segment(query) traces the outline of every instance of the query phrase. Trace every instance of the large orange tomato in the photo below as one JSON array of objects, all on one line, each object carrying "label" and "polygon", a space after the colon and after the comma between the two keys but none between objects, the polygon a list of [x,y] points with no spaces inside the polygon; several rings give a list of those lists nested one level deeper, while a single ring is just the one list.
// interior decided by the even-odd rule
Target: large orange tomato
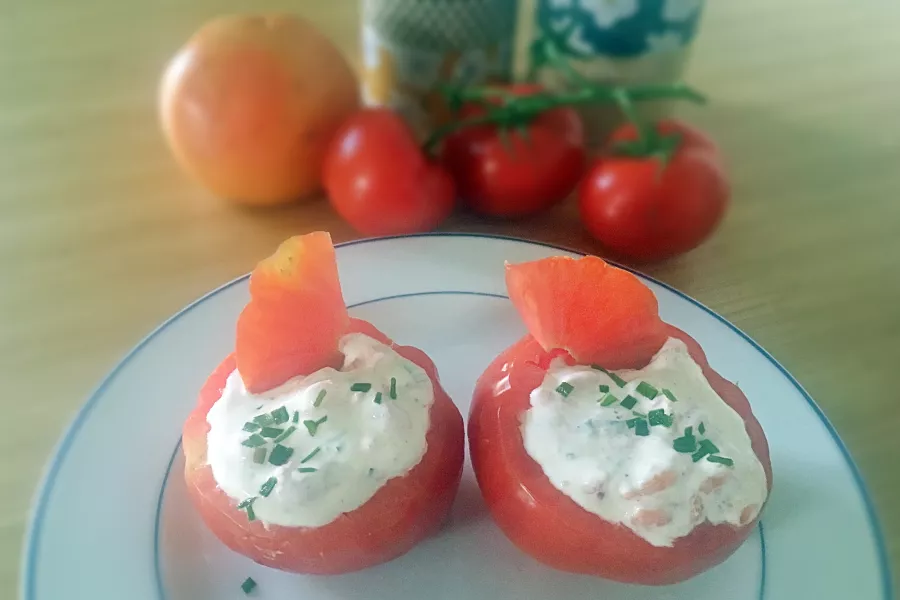
[{"label": "large orange tomato", "polygon": [[356,77],[339,50],[308,21],[289,15],[263,15],[259,16],[227,16],[213,20],[199,29],[171,61],[161,83],[159,106],[164,133],[178,161],[193,176],[219,196],[242,203],[260,205],[287,202],[319,191],[321,165],[326,147],[339,124],[360,105]]}]

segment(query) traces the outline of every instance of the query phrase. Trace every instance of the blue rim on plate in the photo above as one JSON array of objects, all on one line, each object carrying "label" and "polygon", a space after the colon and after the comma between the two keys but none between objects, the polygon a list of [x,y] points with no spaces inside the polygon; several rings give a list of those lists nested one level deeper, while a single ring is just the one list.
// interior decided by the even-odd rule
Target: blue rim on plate
[{"label": "blue rim on plate", "polygon": [[[209,298],[247,279],[250,275],[244,275],[221,286],[199,298],[165,321],[142,340],[113,368],[78,411],[52,454],[52,459],[38,488],[37,503],[25,535],[25,558],[22,568],[20,596],[26,600],[36,600],[36,564],[47,506],[55,485],[57,475],[66,458],[68,450],[105,389],[128,362],[159,333]],[[884,536],[870,495],[856,464],[828,418],[803,387],[773,356],[748,335],[707,306],[667,284],[632,268],[609,261],[614,265],[634,273],[686,300],[709,314],[744,339],[777,368],[800,393],[826,428],[847,464],[862,498],[879,559],[883,600],[894,600],[893,586]],[[584,252],[558,245],[501,235],[469,233],[435,232],[428,233],[369,238],[336,244],[336,248],[345,247],[391,239],[430,237],[465,237],[504,240],[540,246],[584,256]]]}]

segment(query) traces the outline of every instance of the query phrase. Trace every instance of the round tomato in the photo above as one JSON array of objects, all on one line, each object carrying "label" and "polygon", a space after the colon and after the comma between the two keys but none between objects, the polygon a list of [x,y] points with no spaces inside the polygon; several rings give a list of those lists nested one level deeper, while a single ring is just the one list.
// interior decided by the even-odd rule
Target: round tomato
[{"label": "round tomato", "polygon": [[[237,502],[218,487],[206,459],[208,424],[205,416],[221,394],[228,376],[235,368],[234,356],[228,357],[209,378],[201,391],[198,403],[184,425],[183,446],[185,457],[185,476],[189,495],[207,526],[229,548],[263,565],[288,571],[315,574],[334,574],[350,572],[382,563],[404,554],[420,541],[437,530],[449,512],[460,481],[464,455],[464,430],[461,414],[439,384],[436,368],[424,353],[412,347],[393,346],[399,354],[423,368],[430,375],[436,397],[430,411],[430,427],[426,436],[427,450],[421,461],[404,476],[390,479],[362,506],[321,527],[287,527],[250,521],[244,511],[237,508]],[[389,339],[367,322],[353,319],[347,333],[359,332],[391,345]]]},{"label": "round tomato", "polygon": [[[655,156],[633,157],[613,154],[599,158],[589,167],[578,192],[580,214],[585,228],[608,249],[625,257],[645,261],[665,259],[691,250],[712,234],[724,215],[730,194],[730,188],[718,154],[711,142],[693,130],[671,123],[662,128],[662,132],[676,132],[683,137],[667,161]],[[627,126],[611,138],[616,142],[629,141],[635,136],[633,128]]]},{"label": "round tomato", "polygon": [[455,199],[454,184],[449,174],[440,166],[429,161],[416,142],[411,131],[398,115],[386,109],[367,109],[354,114],[340,128],[330,146],[324,164],[324,183],[331,202],[338,214],[361,233],[368,235],[387,235],[429,231],[439,225],[453,210]]},{"label": "round tomato", "polygon": [[218,18],[201,27],[170,62],[161,83],[159,106],[164,133],[178,161],[187,171],[217,195],[238,202],[257,205],[283,203],[319,191],[322,157],[333,134],[344,118],[359,107],[357,78],[339,50],[308,21],[289,15],[235,15]]},{"label": "round tomato", "polygon": [[[457,184],[460,197],[475,212],[491,216],[510,217],[523,217],[546,209],[565,199],[575,188],[585,168],[585,144],[583,127],[578,113],[570,107],[561,107],[544,112],[520,129],[504,130],[494,124],[463,128],[444,139],[441,157]],[[539,86],[520,86],[507,88],[511,94],[525,96],[539,92]],[[462,108],[459,119],[474,117],[484,113],[483,107],[469,105]]]},{"label": "round tomato", "polygon": [[[701,348],[689,335],[659,320],[655,302],[645,297],[646,290],[634,275],[610,266],[594,256],[577,259],[557,257],[506,267],[510,298],[532,332],[497,357],[476,383],[468,424],[470,456],[481,492],[495,521],[514,544],[543,563],[561,570],[599,576],[627,583],[658,585],[683,581],[723,561],[749,536],[755,522],[739,527],[703,523],[668,547],[654,546],[627,527],[609,522],[586,510],[554,486],[524,448],[521,428],[525,412],[531,408],[530,393],[540,385],[552,359],[562,357],[569,365],[596,359],[612,364],[640,368],[648,364],[661,344],[670,336],[682,340],[714,390],[742,417],[753,448],[765,471],[769,488],[773,477],[766,438],[741,390],[711,369]],[[555,329],[554,323],[569,324]],[[544,292],[551,287],[557,294]],[[559,292],[578,289],[578,293]],[[605,311],[614,311],[612,319]]]}]

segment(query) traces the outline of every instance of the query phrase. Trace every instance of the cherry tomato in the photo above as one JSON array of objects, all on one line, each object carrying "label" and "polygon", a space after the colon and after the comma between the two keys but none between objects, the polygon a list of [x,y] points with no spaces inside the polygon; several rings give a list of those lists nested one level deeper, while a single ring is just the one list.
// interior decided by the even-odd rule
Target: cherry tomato
[{"label": "cherry tomato", "polygon": [[[601,157],[590,166],[578,192],[581,218],[587,230],[608,249],[625,257],[645,261],[665,259],[691,250],[710,236],[723,217],[728,203],[730,190],[720,157],[712,142],[694,131],[679,125],[669,124],[662,131],[676,131],[684,137],[666,163],[656,157],[633,157],[612,155]],[[635,139],[633,128],[627,126],[624,130],[615,133],[611,138],[617,142]]]},{"label": "cherry tomato", "polygon": [[[530,394],[541,382],[545,372],[542,367],[561,351],[547,352],[529,334],[502,353],[487,369],[477,382],[469,417],[468,432],[470,455],[480,489],[494,519],[505,534],[517,547],[543,563],[561,570],[598,576],[627,583],[659,585],[683,581],[723,561],[734,552],[753,530],[755,520],[740,527],[703,523],[669,547],[654,546],[627,528],[607,521],[585,510],[556,488],[524,448],[521,432],[522,417],[530,407]],[[711,369],[697,342],[678,329],[668,326],[668,335],[683,340],[713,388],[743,419],[754,450],[764,467],[771,488],[772,475],[767,441],[742,392]]]},{"label": "cherry tomato", "polygon": [[161,83],[159,107],[164,134],[177,160],[189,173],[217,195],[236,202],[257,205],[279,204],[319,192],[322,160],[329,141],[341,122],[359,107],[358,84],[353,71],[338,48],[308,21],[289,15],[233,15],[214,19],[200,28],[170,62]]},{"label": "cherry tomato", "polygon": [[342,125],[329,148],[324,164],[324,183],[331,202],[337,212],[358,231],[367,235],[387,235],[429,231],[439,225],[452,211],[455,201],[454,182],[444,168],[428,159],[418,145],[411,131],[398,115],[386,109],[367,109],[354,114]]},{"label": "cherry tomato", "polygon": [[[460,481],[464,456],[464,430],[460,412],[439,385],[436,368],[424,353],[413,347],[393,346],[398,353],[422,367],[430,376],[434,384],[435,400],[430,410],[430,426],[426,435],[427,449],[421,461],[405,475],[390,479],[364,505],[321,527],[288,527],[249,521],[245,512],[237,508],[237,503],[218,487],[206,458],[207,413],[220,396],[228,376],[235,368],[234,356],[228,357],[209,378],[201,392],[197,406],[186,421],[183,432],[183,446],[186,460],[185,477],[189,496],[206,524],[219,539],[233,550],[267,566],[288,571],[316,574],[334,574],[355,571],[390,560],[405,553],[420,541],[437,530],[449,512]],[[361,332],[387,344],[391,341],[368,322],[352,319],[348,332]]]},{"label": "cherry tomato", "polygon": [[[457,184],[460,197],[473,211],[485,215],[505,217],[522,217],[544,210],[565,199],[575,188],[583,172],[585,163],[584,130],[578,113],[570,107],[561,107],[542,113],[521,131],[515,129],[504,131],[494,124],[461,129],[444,140],[441,160],[450,170]],[[519,85],[507,88],[511,94],[526,96],[540,91],[541,87]],[[472,117],[484,113],[484,107],[464,106],[458,118]]]}]

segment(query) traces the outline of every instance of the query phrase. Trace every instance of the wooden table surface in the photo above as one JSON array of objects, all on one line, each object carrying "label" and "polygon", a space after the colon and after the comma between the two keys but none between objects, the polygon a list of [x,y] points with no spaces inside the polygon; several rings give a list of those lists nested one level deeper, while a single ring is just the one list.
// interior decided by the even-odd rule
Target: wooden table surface
[{"label": "wooden table surface", "polygon": [[[0,450],[0,597],[14,596],[23,530],[34,490],[54,442],[91,389],[131,346],[162,320],[204,292],[244,272],[288,235],[325,228],[340,242],[355,236],[323,202],[265,211],[240,210],[211,197],[181,175],[164,146],[155,116],[156,81],[170,55],[203,20],[222,12],[276,8],[297,10],[315,21],[352,56],[356,57],[357,5],[351,1],[160,0],[137,2],[106,0],[6,0],[0,6],[0,309],[3,429]],[[734,189],[733,208],[713,240],[687,256],[645,270],[711,306],[765,346],[803,383],[831,419],[863,470],[885,529],[895,571],[900,564],[900,471],[892,460],[900,451],[900,408],[895,387],[900,329],[900,126],[896,117],[900,101],[900,4],[867,0],[756,0],[752,2],[710,2],[688,79],[715,99],[711,107],[686,114],[717,137],[730,160]],[[542,218],[512,225],[490,224],[456,216],[445,229],[502,232],[599,251],[580,231],[568,206]]]}]

